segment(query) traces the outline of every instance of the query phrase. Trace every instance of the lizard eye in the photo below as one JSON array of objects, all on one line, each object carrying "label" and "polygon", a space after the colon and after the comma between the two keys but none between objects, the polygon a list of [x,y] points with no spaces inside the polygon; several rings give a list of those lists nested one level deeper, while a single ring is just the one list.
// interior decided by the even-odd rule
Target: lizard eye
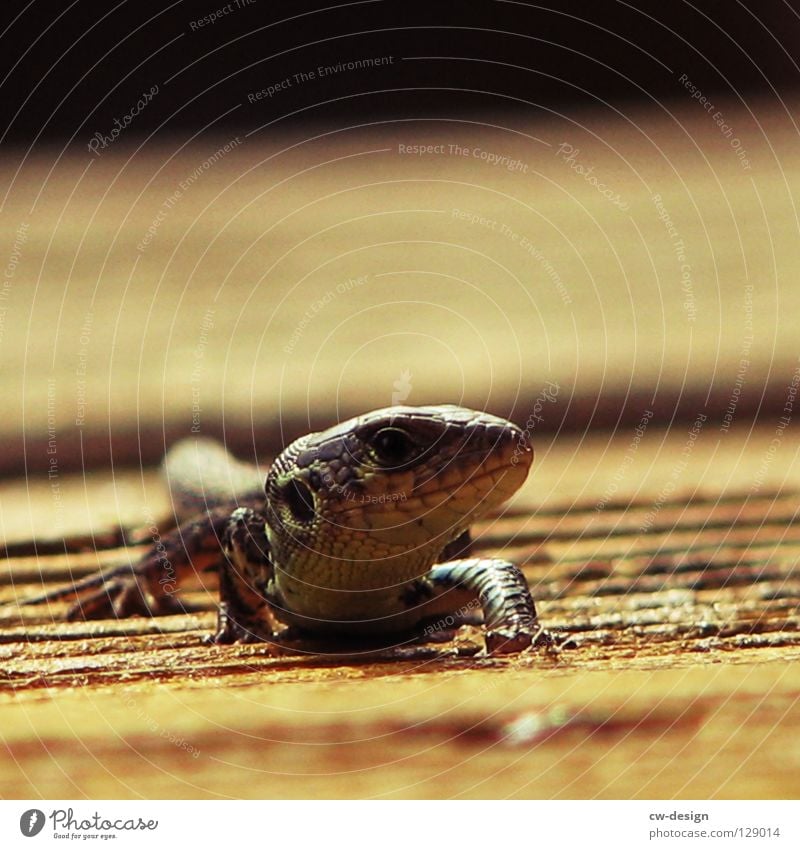
[{"label": "lizard eye", "polygon": [[409,460],[414,455],[416,447],[408,434],[403,429],[392,427],[386,427],[378,431],[371,440],[372,453],[378,462],[385,465],[398,465]]},{"label": "lizard eye", "polygon": [[307,485],[301,481],[295,480],[291,480],[281,488],[281,493],[286,504],[294,518],[300,522],[306,522],[312,520],[315,514],[315,509],[313,496]]}]

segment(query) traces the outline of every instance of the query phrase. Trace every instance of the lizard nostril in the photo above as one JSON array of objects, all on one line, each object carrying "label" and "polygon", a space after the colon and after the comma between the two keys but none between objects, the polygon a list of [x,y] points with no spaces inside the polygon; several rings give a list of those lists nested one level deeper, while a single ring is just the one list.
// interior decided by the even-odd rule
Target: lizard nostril
[{"label": "lizard nostril", "polygon": [[280,488],[281,494],[292,515],[297,521],[304,522],[310,521],[315,516],[315,508],[313,495],[307,485],[301,481],[297,480],[292,480]]}]

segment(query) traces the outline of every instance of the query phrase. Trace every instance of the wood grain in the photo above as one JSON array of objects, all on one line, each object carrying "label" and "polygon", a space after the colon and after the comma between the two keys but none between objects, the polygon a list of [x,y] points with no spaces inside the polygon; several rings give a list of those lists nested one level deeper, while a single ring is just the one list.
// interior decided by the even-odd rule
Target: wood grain
[{"label": "wood grain", "polygon": [[[211,647],[201,641],[214,625],[213,593],[194,592],[210,612],[148,620],[65,624],[59,620],[66,606],[18,607],[14,602],[62,580],[135,557],[142,548],[106,548],[10,559],[0,587],[0,713],[7,756],[0,774],[0,794],[6,797],[347,798],[794,798],[800,790],[798,762],[800,611],[799,541],[794,526],[800,489],[778,484],[786,468],[757,493],[748,493],[743,469],[727,491],[700,493],[698,477],[707,448],[701,443],[681,488],[662,505],[646,534],[640,528],[659,494],[640,485],[636,499],[608,501],[597,511],[608,476],[563,476],[577,445],[556,439],[509,511],[478,526],[478,550],[516,558],[527,572],[543,621],[563,641],[561,651],[506,659],[479,658],[480,632],[467,628],[455,644],[367,652],[341,646],[302,656],[273,656],[261,646]],[[659,452],[684,437],[652,429],[640,446],[636,462],[657,469]],[[559,495],[532,507],[551,469],[562,470]],[[771,430],[748,433],[752,446],[768,446]],[[583,467],[600,459],[588,449]],[[108,488],[98,476],[88,487]],[[122,497],[121,514],[134,514]],[[611,440],[605,451],[625,449]]]}]

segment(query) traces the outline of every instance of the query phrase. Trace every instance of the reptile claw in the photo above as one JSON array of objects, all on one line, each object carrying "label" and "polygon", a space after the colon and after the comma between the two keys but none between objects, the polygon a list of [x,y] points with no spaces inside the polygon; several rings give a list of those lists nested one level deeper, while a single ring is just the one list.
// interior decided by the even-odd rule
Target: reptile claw
[{"label": "reptile claw", "polygon": [[495,655],[527,652],[537,649],[545,649],[548,653],[557,650],[556,641],[550,632],[540,626],[535,632],[527,631],[493,630],[486,633],[486,649],[487,655]]},{"label": "reptile claw", "polygon": [[151,616],[150,609],[142,595],[137,584],[117,579],[106,583],[96,592],[85,598],[77,600],[68,610],[66,618],[70,621],[76,621],[113,618],[123,618],[136,614]]},{"label": "reptile claw", "polygon": [[513,632],[494,630],[486,633],[485,638],[487,654],[492,655],[508,654],[519,653],[533,645],[534,635],[528,632]]},{"label": "reptile claw", "polygon": [[240,622],[232,617],[228,603],[224,602],[220,604],[218,615],[217,629],[214,635],[210,638],[209,642],[219,645],[228,645],[236,643],[243,644],[248,644],[273,641],[274,635],[270,632],[265,631],[260,621],[252,617],[246,622]]}]

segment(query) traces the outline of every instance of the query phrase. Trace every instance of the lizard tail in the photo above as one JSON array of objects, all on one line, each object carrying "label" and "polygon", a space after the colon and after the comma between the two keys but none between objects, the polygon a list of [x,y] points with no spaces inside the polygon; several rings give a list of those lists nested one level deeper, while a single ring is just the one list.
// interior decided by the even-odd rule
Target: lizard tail
[{"label": "lizard tail", "polygon": [[254,500],[264,501],[264,473],[253,464],[240,461],[233,457],[221,443],[208,438],[195,437],[182,440],[169,450],[162,464],[162,473],[169,487],[173,508],[179,523],[217,508]]}]

